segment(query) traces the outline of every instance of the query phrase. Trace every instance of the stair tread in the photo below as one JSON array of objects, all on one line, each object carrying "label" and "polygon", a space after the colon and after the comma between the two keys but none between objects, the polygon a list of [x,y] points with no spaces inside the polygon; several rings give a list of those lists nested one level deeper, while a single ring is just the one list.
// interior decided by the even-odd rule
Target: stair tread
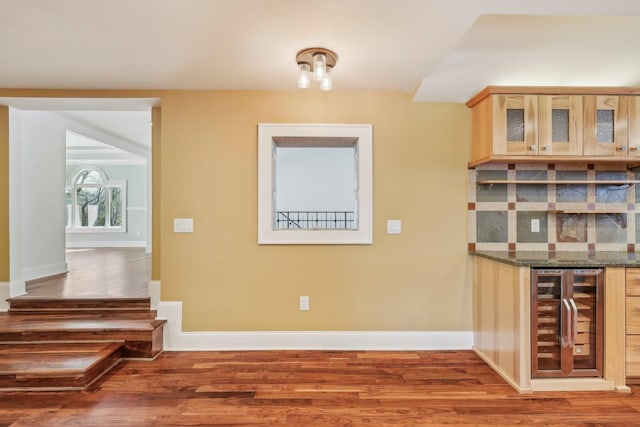
[{"label": "stair tread", "polygon": [[[56,343],[0,344],[0,353],[3,357],[0,361],[0,375],[4,376],[15,375],[34,377],[41,376],[51,377],[68,376],[74,374],[82,375],[93,366],[110,356],[123,345],[123,341],[96,343],[68,343],[64,344]],[[63,345],[69,347],[64,350]]]},{"label": "stair tread", "polygon": [[0,332],[6,332],[27,331],[31,332],[38,331],[50,331],[54,330],[63,331],[94,330],[120,330],[125,329],[129,330],[146,331],[155,329],[159,324],[163,324],[166,321],[149,318],[138,319],[124,318],[112,318],[72,315],[40,314],[8,314],[2,313],[0,316]]}]

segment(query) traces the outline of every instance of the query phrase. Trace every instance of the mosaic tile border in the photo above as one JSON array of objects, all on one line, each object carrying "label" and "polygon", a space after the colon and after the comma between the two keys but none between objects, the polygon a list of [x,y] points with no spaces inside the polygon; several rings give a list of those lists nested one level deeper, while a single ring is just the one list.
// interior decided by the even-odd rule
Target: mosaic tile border
[{"label": "mosaic tile border", "polygon": [[[487,164],[468,170],[468,245],[470,250],[585,251],[625,251],[634,252],[640,241],[640,190],[636,190],[636,185],[578,184],[478,184],[479,180],[495,179],[514,180],[556,180],[581,179],[605,181],[626,179],[631,180],[640,179],[640,173],[629,171],[622,165],[576,164]],[[538,219],[540,226],[540,233],[531,233],[531,219]]]}]

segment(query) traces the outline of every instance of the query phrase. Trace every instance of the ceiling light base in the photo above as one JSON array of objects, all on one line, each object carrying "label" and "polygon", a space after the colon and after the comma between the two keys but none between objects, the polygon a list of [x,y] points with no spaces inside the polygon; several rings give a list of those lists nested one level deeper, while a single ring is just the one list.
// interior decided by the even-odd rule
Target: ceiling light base
[{"label": "ceiling light base", "polygon": [[332,69],[336,65],[338,57],[336,53],[331,50],[325,48],[315,47],[311,48],[303,49],[297,52],[296,56],[296,60],[298,64],[305,64],[309,65],[311,74],[314,72],[314,63],[313,56],[320,53],[325,55],[326,59],[326,65],[327,69]]}]

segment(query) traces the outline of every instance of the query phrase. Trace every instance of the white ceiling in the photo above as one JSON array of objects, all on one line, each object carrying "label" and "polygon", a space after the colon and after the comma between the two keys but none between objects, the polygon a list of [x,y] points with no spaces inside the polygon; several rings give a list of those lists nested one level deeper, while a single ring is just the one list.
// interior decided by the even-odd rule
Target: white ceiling
[{"label": "white ceiling", "polygon": [[332,72],[335,90],[390,90],[411,93],[415,102],[464,102],[488,84],[634,86],[640,85],[640,0],[625,0],[281,0],[0,0],[0,88],[152,89],[297,90],[295,52],[305,47],[320,46],[336,50],[340,59]]},{"label": "white ceiling", "polygon": [[0,0],[0,88],[200,89],[296,89],[295,53],[301,48],[321,46],[333,49],[340,55],[333,73],[335,90],[391,90],[415,93],[415,101],[464,101],[488,84],[555,84],[640,85],[640,55],[636,54],[640,31],[640,0],[617,0],[308,0]]}]

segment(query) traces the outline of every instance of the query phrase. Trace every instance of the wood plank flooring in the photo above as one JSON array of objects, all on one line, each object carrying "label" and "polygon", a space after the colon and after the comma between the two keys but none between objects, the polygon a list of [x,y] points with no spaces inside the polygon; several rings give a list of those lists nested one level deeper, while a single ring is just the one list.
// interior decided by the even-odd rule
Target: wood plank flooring
[{"label": "wood plank flooring", "polygon": [[90,391],[43,393],[0,393],[0,426],[192,426],[197,425],[294,426],[341,426],[460,425],[493,426],[536,425],[571,426],[640,425],[640,387],[632,387],[631,395],[612,392],[577,392],[518,394],[471,351],[399,352],[263,351],[259,352],[164,352],[154,362],[124,361],[92,385]]},{"label": "wood plank flooring", "polygon": [[151,255],[146,253],[144,248],[91,248],[87,249],[68,249],[66,255],[69,273],[33,281],[27,283],[28,297],[53,298],[107,298],[148,297],[148,285],[151,275]]}]

